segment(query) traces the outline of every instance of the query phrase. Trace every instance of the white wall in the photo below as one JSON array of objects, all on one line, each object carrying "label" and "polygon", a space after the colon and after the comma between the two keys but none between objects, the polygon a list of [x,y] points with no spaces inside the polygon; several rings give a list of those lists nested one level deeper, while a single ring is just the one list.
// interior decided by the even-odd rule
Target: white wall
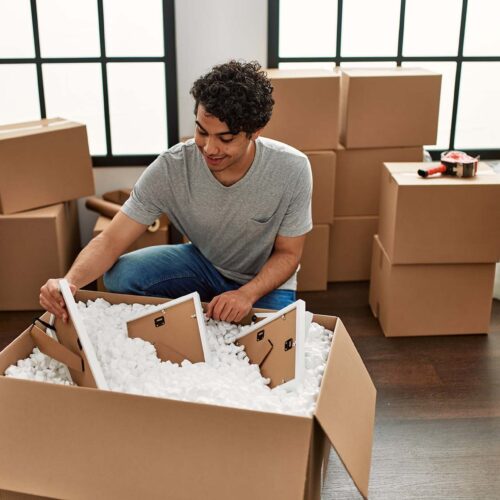
[{"label": "white wall", "polygon": [[[193,102],[189,91],[194,80],[209,70],[213,65],[224,62],[230,59],[257,60],[265,67],[267,63],[267,0],[177,0],[175,4],[176,16],[176,36],[179,118],[180,137],[192,135],[194,128]],[[145,167],[114,167],[112,168],[94,168],[94,175],[97,195],[110,190],[133,186]],[[82,243],[85,244],[91,239],[93,226],[97,217],[96,213],[86,210],[83,199],[79,201]]]}]

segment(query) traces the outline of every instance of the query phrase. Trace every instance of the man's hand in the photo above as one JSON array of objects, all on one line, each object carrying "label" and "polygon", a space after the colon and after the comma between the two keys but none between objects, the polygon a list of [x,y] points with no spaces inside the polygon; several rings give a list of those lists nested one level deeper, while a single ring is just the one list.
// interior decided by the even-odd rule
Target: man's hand
[{"label": "man's hand", "polygon": [[214,297],[208,305],[206,313],[208,317],[219,320],[238,323],[251,311],[253,303],[249,295],[240,289],[226,292]]},{"label": "man's hand", "polygon": [[[40,289],[39,301],[41,306],[47,311],[53,314],[58,318],[66,322],[68,321],[68,313],[62,296],[59,290],[59,279],[49,279]],[[75,294],[77,287],[73,284],[69,282],[70,289],[73,294]]]}]

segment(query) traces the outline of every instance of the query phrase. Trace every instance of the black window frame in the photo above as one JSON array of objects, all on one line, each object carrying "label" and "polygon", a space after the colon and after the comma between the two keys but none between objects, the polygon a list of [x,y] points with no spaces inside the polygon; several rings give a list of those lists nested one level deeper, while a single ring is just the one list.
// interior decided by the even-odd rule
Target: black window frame
[{"label": "black window frame", "polygon": [[[279,57],[279,26],[280,0],[268,0],[268,68],[278,68],[280,63],[312,63],[317,62],[334,63],[337,67],[344,62],[395,62],[398,67],[404,62],[456,62],[456,69],[449,145],[449,149],[427,149],[433,159],[438,160],[442,151],[453,150],[455,146],[455,139],[462,66],[463,62],[500,62],[500,56],[463,56],[467,12],[468,0],[462,0],[462,6],[458,50],[456,56],[436,56],[432,57],[426,56],[403,56],[403,46],[406,0],[401,0],[397,55],[390,57],[355,57],[341,56],[342,19],[343,5],[343,0],[337,0],[337,12],[336,55],[332,57]],[[500,159],[500,149],[489,148],[487,149],[462,149],[467,153],[481,156],[481,159]]]},{"label": "black window frame", "polygon": [[60,63],[100,63],[102,75],[103,97],[106,144],[107,155],[92,155],[92,162],[94,167],[109,166],[141,166],[150,164],[158,155],[113,155],[112,148],[107,71],[107,63],[126,62],[138,63],[145,62],[164,62],[166,102],[168,146],[176,144],[179,140],[177,87],[176,51],[175,38],[175,17],[174,0],[162,0],[163,16],[164,55],[160,57],[106,57],[104,15],[103,0],[97,0],[99,33],[101,55],[97,57],[55,57],[45,58],[41,56],[37,7],[36,0],[30,0],[34,43],[35,57],[27,58],[0,58],[0,64],[35,64],[36,68],[41,119],[47,118],[42,69],[42,64]]}]

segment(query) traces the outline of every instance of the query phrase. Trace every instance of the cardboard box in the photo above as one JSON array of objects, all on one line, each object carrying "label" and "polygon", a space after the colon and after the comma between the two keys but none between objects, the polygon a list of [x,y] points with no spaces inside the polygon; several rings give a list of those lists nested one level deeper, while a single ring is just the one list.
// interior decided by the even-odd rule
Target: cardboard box
[{"label": "cardboard box", "polygon": [[266,71],[272,82],[275,103],[271,120],[264,129],[262,135],[288,144],[300,150],[331,150],[337,148],[339,137],[340,98],[340,72],[336,70],[293,70],[267,69]]},{"label": "cardboard box", "polygon": [[424,179],[417,175],[418,168],[427,167],[438,163],[386,163],[382,173],[380,209],[379,238],[393,264],[435,263],[488,263],[500,261],[500,176],[485,164],[481,164],[476,178],[459,178],[448,176],[437,176]]},{"label": "cardboard box", "polygon": [[314,225],[312,231],[307,234],[301,261],[300,268],[297,278],[298,282],[297,287],[297,291],[322,291],[327,289],[328,273],[328,251],[329,243],[330,225],[326,224]]},{"label": "cardboard box", "polygon": [[85,125],[58,118],[0,126],[0,213],[10,214],[67,201],[94,194],[94,181]]},{"label": "cardboard box", "polygon": [[495,268],[495,263],[479,264],[424,264],[396,265],[391,262],[378,237],[374,236],[371,277],[369,300],[373,314],[378,318],[383,331],[387,337],[400,336],[445,335],[487,333],[489,329]]},{"label": "cardboard box", "polygon": [[330,233],[328,276],[328,282],[357,281],[370,280],[371,253],[373,235],[377,233],[378,223],[378,217],[374,216],[361,217],[355,216],[353,217],[336,217]]},{"label": "cardboard box", "polygon": [[441,75],[422,69],[399,68],[385,69],[342,69],[341,106],[342,110],[340,142],[347,148],[369,148],[431,145],[436,144],[441,84]]},{"label": "cardboard box", "polygon": [[80,239],[77,202],[74,201],[11,215],[0,215],[0,310],[40,310],[39,299],[40,287],[50,278],[62,276],[66,273],[80,249]]},{"label": "cardboard box", "polygon": [[379,215],[380,179],[384,162],[414,162],[423,160],[423,147],[385,148],[351,149],[345,149],[341,145],[337,151],[336,174],[335,182],[334,211],[336,217]]},{"label": "cardboard box", "polygon": [[[372,443],[376,390],[340,318],[316,315],[314,320],[335,332],[323,378],[314,417],[301,417],[97,390],[0,377],[0,400],[3,408],[0,414],[0,489],[59,498],[128,499],[155,498],[195,499],[199,498],[238,499],[320,499],[321,474],[331,442],[362,495],[367,497]],[[10,365],[29,355],[34,345],[28,329],[0,353],[0,374]],[[162,303],[166,299],[78,291],[76,300],[92,300],[100,296],[113,303]],[[45,454],[41,461],[38,451]]]},{"label": "cardboard box", "polygon": [[313,180],[312,207],[312,216],[314,224],[329,224],[333,222],[334,210],[334,199],[336,168],[336,156],[334,151],[313,151],[304,153],[309,157],[311,165]]},{"label": "cardboard box", "polygon": [[[161,245],[165,245],[169,243],[169,228],[166,216],[162,216],[161,221],[160,228],[154,232],[147,231],[138,238],[124,253],[126,253],[151,246]],[[99,216],[93,230],[93,237],[95,237],[99,234],[111,223],[111,219],[103,216]],[[102,277],[97,280],[97,289],[104,292],[106,289],[104,285]]]}]

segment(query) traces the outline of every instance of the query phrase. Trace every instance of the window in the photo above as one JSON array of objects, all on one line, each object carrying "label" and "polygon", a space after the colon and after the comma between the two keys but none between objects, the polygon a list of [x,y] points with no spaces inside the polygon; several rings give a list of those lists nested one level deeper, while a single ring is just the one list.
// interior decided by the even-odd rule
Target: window
[{"label": "window", "polygon": [[142,165],[150,163],[157,155],[178,141],[178,122],[175,47],[174,0],[38,0],[0,0],[0,124],[5,124],[59,116],[87,124],[90,151],[95,165]]},{"label": "window", "polygon": [[500,128],[498,124],[500,113],[500,31],[496,28],[500,17],[500,3],[496,0],[379,0],[312,0],[306,3],[299,0],[268,0],[268,67],[297,67],[368,66],[380,67],[395,66],[419,66],[443,74],[437,144],[427,147],[434,159],[438,159],[440,152],[450,149],[464,150],[472,154],[480,154],[483,159],[500,158]]}]

